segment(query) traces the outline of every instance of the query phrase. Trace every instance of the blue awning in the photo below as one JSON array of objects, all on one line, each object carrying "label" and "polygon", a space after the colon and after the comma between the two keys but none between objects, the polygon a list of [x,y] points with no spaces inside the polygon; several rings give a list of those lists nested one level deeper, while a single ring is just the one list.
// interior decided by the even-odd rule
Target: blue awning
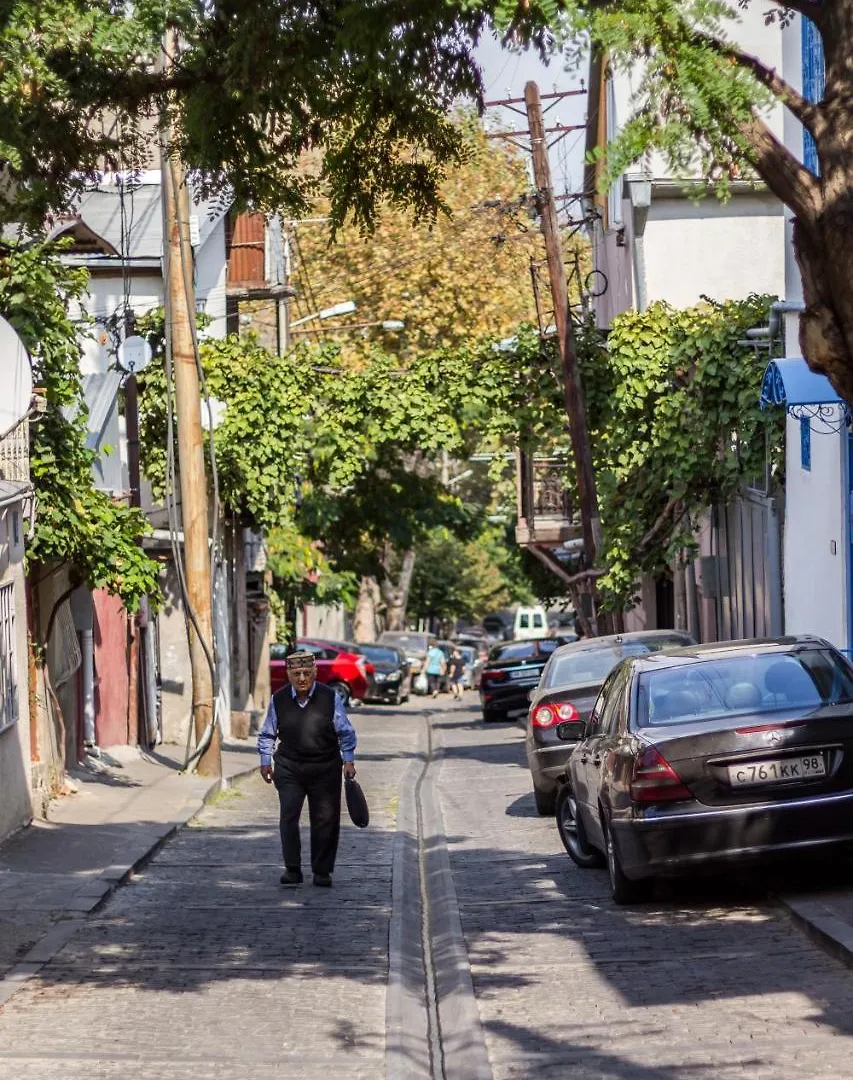
[{"label": "blue awning", "polygon": [[844,405],[826,377],[812,371],[802,357],[775,359],[769,363],[764,374],[761,387],[760,404],[762,409],[773,406],[826,405]]}]

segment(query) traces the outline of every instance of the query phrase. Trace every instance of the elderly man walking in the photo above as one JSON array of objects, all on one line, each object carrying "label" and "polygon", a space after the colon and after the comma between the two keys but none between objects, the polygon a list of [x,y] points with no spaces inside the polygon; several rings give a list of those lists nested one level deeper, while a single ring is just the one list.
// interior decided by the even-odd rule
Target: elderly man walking
[{"label": "elderly man walking", "polygon": [[285,659],[289,685],[273,694],[258,740],[262,777],[268,783],[274,783],[280,800],[280,831],[285,871],[280,880],[285,887],[302,885],[300,817],[306,796],[309,809],[312,871],[314,886],[330,887],[339,842],[342,777],[355,777],[354,757],[357,738],[342,701],[332,689],[316,681],[316,669],[313,653],[296,650]]}]

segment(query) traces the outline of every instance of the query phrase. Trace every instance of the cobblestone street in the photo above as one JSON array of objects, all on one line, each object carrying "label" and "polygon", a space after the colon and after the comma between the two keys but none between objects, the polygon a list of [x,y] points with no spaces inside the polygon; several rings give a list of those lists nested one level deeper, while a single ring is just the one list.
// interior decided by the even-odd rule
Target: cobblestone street
[{"label": "cobblestone street", "polygon": [[618,910],[610,900],[604,871],[579,871],[562,851],[553,821],[536,817],[518,726],[482,724],[478,709],[415,700],[400,709],[360,708],[352,714],[360,737],[359,770],[373,813],[368,831],[345,827],[333,889],[280,890],[276,795],[256,776],[216,799],[74,935],[61,950],[0,1009],[0,1076],[1,1080],[136,1076],[143,1080],[247,1077],[261,1070],[294,1080],[319,1080],[332,1074],[358,1078],[606,1078],[616,1080],[727,1080],[738,1077],[808,1080],[848,1075],[853,1041],[853,973],[812,945],[756,887],[728,882],[667,888],[646,906]]}]

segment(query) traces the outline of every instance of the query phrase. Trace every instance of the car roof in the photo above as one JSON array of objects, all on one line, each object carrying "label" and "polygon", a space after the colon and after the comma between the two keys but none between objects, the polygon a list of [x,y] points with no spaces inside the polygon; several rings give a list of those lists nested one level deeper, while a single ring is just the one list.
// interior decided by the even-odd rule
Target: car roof
[{"label": "car roof", "polygon": [[657,670],[687,665],[692,663],[760,655],[789,655],[812,649],[828,649],[833,647],[826,640],[810,635],[798,635],[774,638],[759,638],[709,643],[669,649],[656,653],[632,658],[641,670]]},{"label": "car roof", "polygon": [[687,647],[695,647],[692,637],[686,631],[672,630],[652,630],[650,631],[638,631],[588,638],[584,638],[566,644],[560,647],[553,655],[561,656],[598,649],[611,648],[625,643],[651,641],[663,639],[680,638]]}]

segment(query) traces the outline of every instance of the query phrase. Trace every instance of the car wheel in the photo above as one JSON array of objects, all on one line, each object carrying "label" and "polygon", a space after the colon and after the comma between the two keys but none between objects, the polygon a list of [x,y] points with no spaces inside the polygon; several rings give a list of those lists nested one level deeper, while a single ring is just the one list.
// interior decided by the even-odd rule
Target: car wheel
[{"label": "car wheel", "polygon": [[556,798],[556,793],[552,791],[544,791],[534,786],[534,798],[537,811],[540,816],[553,816],[555,812]]},{"label": "car wheel", "polygon": [[505,714],[497,710],[483,707],[483,719],[485,723],[503,721],[506,719]]},{"label": "car wheel", "polygon": [[563,784],[557,792],[555,809],[557,826],[562,842],[572,860],[581,868],[598,868],[605,865],[605,857],[588,843],[582,820],[578,818],[576,803],[573,792],[569,784]]},{"label": "car wheel", "polygon": [[351,702],[351,694],[350,689],[347,683],[342,681],[335,681],[328,684],[329,688],[335,691],[342,700],[345,707],[349,706]]},{"label": "car wheel", "polygon": [[607,867],[610,880],[611,891],[614,903],[618,905],[628,905],[640,902],[645,898],[648,890],[648,885],[646,881],[634,881],[627,878],[622,870],[613,841],[611,828],[601,815],[605,842]]}]

